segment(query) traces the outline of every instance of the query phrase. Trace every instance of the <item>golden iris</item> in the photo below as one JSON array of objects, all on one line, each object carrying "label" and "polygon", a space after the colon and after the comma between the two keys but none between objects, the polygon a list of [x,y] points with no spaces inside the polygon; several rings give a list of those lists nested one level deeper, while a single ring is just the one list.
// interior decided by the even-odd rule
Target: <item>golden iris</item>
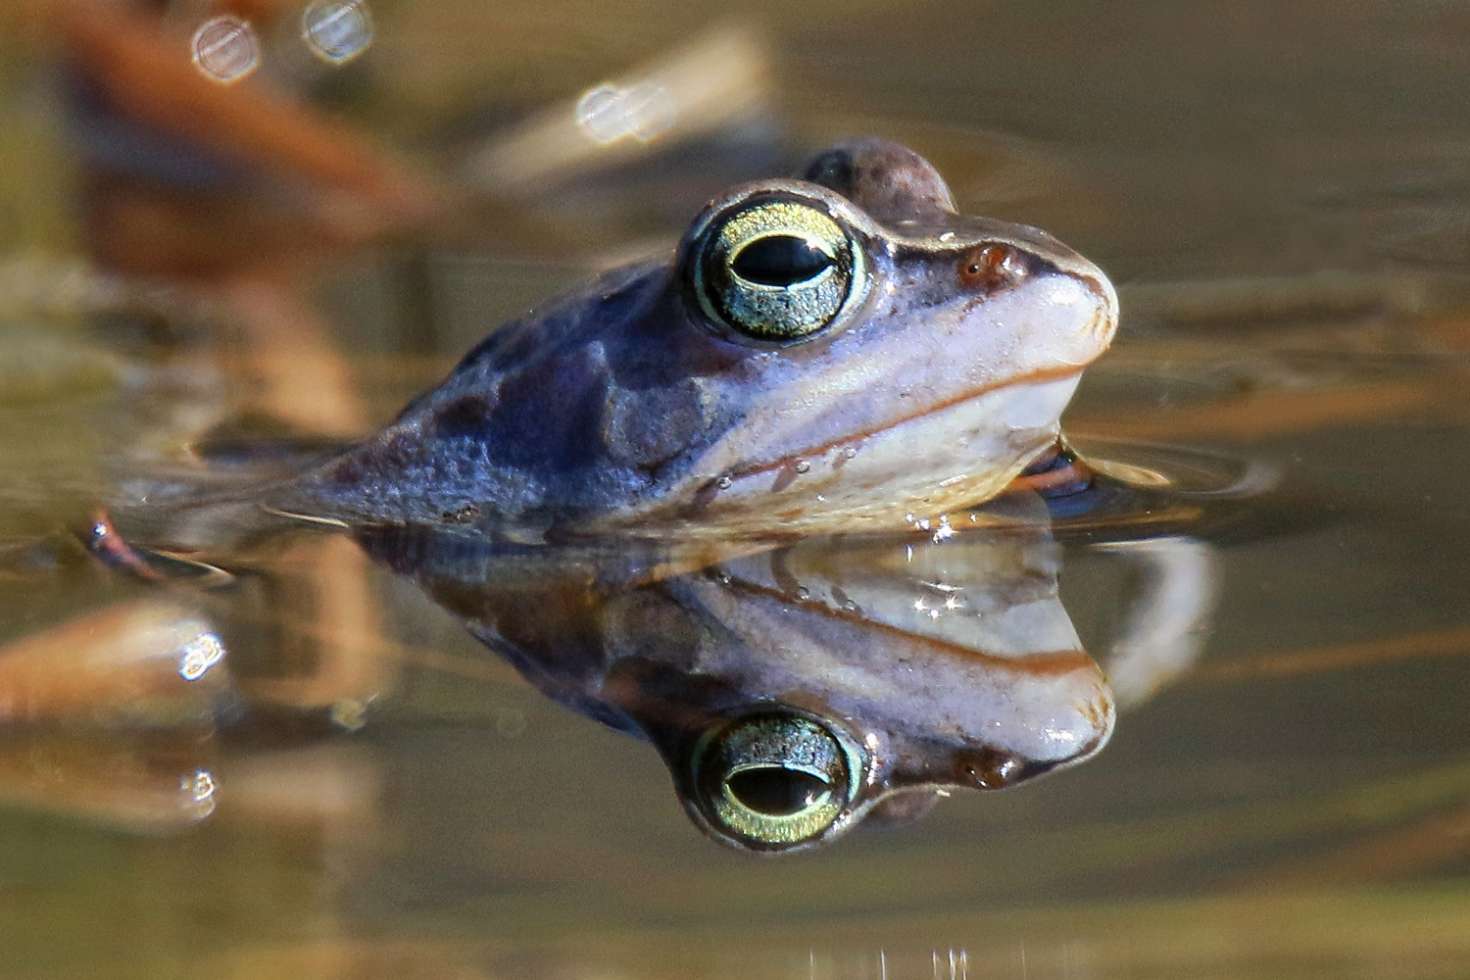
[{"label": "golden iris", "polygon": [[746,843],[772,849],[792,846],[818,837],[834,823],[855,797],[861,764],[839,738],[819,723],[801,715],[774,713],[741,718],[708,734],[695,751],[695,784],[704,809],[716,827]]},{"label": "golden iris", "polygon": [[748,201],[710,226],[694,264],[695,288],[707,313],[739,332],[755,339],[790,342],[808,338],[836,321],[859,289],[864,272],[861,252],[841,226],[823,210],[790,198],[770,198]]}]

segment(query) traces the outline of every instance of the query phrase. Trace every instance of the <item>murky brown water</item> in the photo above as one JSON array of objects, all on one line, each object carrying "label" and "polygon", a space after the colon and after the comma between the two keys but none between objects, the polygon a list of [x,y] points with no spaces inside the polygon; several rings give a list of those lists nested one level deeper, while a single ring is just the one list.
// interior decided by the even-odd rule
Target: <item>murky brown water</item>
[{"label": "murky brown water", "polygon": [[[1470,480],[1470,118],[1465,109],[1470,14],[1450,3],[1041,4],[772,6],[739,14],[767,68],[735,83],[750,109],[724,136],[618,162],[593,156],[553,188],[529,179],[482,194],[466,217],[356,245],[349,206],[300,225],[101,172],[111,137],[59,80],[60,20],[28,21],[0,61],[0,643],[0,684],[31,713],[0,730],[0,976],[168,977],[1459,977],[1470,969],[1470,698],[1466,485]],[[1110,673],[1122,706],[1110,744],[1085,765],[1003,793],[957,793],[913,826],[860,830],[820,851],[769,861],[713,845],[686,820],[656,751],[547,700],[415,587],[332,534],[214,550],[239,577],[218,588],[149,583],[97,563],[73,540],[117,481],[174,472],[178,449],[203,431],[268,413],[290,433],[340,438],[388,417],[487,329],[605,262],[674,236],[705,194],[853,132],[899,138],[934,159],[967,209],[1042,225],[1104,266],[1120,285],[1125,321],[1114,351],[1090,371],[1067,422],[1081,447],[1184,474],[1203,451],[1272,477],[1247,499],[1198,498],[1159,531],[1187,544],[1139,562],[1098,542],[1142,536],[1136,528],[1060,533],[1060,591],[1083,642]],[[265,34],[266,75],[426,172],[460,174],[477,148],[506,146],[514,121],[672,49],[731,14],[693,3],[501,7],[441,2],[375,5],[376,45],[348,68],[315,69],[293,53],[290,30]],[[1163,629],[1165,652],[1199,642],[1198,657],[1149,669],[1113,656],[1138,600],[1192,574],[1216,585],[1212,614]],[[207,676],[181,681],[179,649]],[[170,22],[187,43],[192,13]]]}]

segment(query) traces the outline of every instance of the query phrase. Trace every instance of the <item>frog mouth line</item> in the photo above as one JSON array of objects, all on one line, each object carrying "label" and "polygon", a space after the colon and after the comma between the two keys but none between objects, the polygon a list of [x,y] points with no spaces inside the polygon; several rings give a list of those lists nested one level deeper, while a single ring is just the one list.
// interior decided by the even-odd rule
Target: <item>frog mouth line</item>
[{"label": "frog mouth line", "polygon": [[[1007,655],[962,645],[941,637],[927,634],[846,610],[834,608],[819,601],[802,603],[802,609],[824,618],[880,633],[897,641],[925,644],[938,651],[958,659],[981,664],[1007,673],[1038,677],[1065,676],[1096,665],[1091,655],[1080,649],[1051,649],[1035,651],[1020,655]],[[720,586],[730,592],[789,603],[794,601],[791,595],[779,589],[743,580],[734,579]]]},{"label": "frog mouth line", "polygon": [[740,480],[794,468],[801,462],[819,458],[840,447],[858,444],[865,440],[884,433],[911,422],[939,414],[994,392],[1019,385],[1038,384],[1062,380],[1079,375],[1087,368],[1089,362],[1073,366],[1046,369],[1015,377],[1000,383],[983,386],[937,402],[926,408],[840,437],[781,457],[773,461],[750,464],[729,471],[724,475],[732,480]]}]

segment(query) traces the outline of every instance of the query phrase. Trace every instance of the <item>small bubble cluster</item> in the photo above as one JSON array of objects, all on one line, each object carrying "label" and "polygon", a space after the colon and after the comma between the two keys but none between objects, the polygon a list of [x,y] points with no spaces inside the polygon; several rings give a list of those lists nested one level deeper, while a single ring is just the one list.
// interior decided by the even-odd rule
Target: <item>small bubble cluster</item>
[{"label": "small bubble cluster", "polygon": [[241,81],[255,71],[260,61],[260,46],[255,32],[249,23],[237,17],[223,15],[206,20],[194,33],[191,46],[193,62],[200,72],[213,81],[223,84],[231,84]]},{"label": "small bubble cluster", "polygon": [[[335,67],[347,64],[361,55],[372,45],[375,35],[373,21],[366,0],[312,0],[302,12],[301,37],[308,49],[320,60]],[[255,28],[249,21],[233,15],[221,15],[210,18],[200,25],[193,35],[191,45],[193,64],[207,79],[226,85],[237,83],[252,74],[261,65],[261,45]]]},{"label": "small bubble cluster", "polygon": [[213,775],[207,770],[200,769],[191,776],[181,781],[181,787],[191,798],[195,803],[202,803],[213,798],[217,789],[217,783]]},{"label": "small bubble cluster", "polygon": [[214,666],[224,658],[225,648],[219,637],[212,633],[203,633],[190,641],[183,649],[179,660],[178,673],[184,680],[192,682],[201,679]]},{"label": "small bubble cluster", "polygon": [[210,770],[198,769],[191,774],[180,777],[179,788],[190,815],[197,820],[203,820],[212,815],[217,805],[218,782]]},{"label": "small bubble cluster", "polygon": [[[905,521],[916,529],[926,533],[932,532],[932,540],[936,544],[951,537],[956,533],[947,514],[942,514],[936,519],[920,517],[910,512],[905,514]],[[974,521],[973,513],[970,520]]]},{"label": "small bubble cluster", "polygon": [[674,99],[662,85],[643,83],[625,89],[607,82],[586,91],[576,103],[575,117],[578,128],[595,143],[608,144],[630,137],[644,143],[654,141],[673,126],[677,114]]}]

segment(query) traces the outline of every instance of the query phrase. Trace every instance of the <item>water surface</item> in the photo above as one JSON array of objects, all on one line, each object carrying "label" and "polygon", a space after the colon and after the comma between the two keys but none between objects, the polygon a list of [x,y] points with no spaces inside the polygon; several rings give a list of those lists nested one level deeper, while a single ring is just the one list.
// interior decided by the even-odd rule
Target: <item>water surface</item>
[{"label": "water surface", "polygon": [[[1470,963],[1470,745],[1466,552],[1470,343],[1470,120],[1463,110],[1470,18],[1450,4],[1071,3],[915,6],[810,4],[743,11],[768,62],[754,110],[731,138],[594,168],[560,185],[485,195],[480,215],[356,249],[303,246],[267,272],[237,275],[231,250],[202,272],[202,243],[267,232],[196,195],[172,212],[181,247],[136,215],[138,187],[99,175],[64,122],[79,110],[48,32],[25,33],[4,52],[0,136],[0,237],[17,266],[0,298],[0,641],[26,643],[73,624],[30,668],[84,686],[83,654],[125,615],[198,616],[228,644],[229,684],[172,686],[157,672],[159,699],[129,715],[103,690],[5,729],[0,754],[0,974],[9,976],[842,977],[1455,977]],[[706,194],[852,132],[899,138],[935,160],[966,209],[1042,225],[1105,267],[1120,285],[1125,319],[1115,350],[1090,371],[1067,423],[1080,446],[1130,444],[1180,466],[1205,451],[1273,474],[1256,494],[1167,528],[1199,543],[1220,586],[1195,659],[1123,708],[1108,747],[1085,765],[1003,793],[957,793],[913,826],[861,830],[818,852],[769,861],[715,846],[688,824],[653,749],[548,701],[418,590],[338,535],[306,534],[222,558],[240,577],[217,591],[163,589],[98,566],[69,538],[122,477],[155,476],[191,436],[262,409],[321,439],[367,430],[440,374],[485,330],[608,261],[673,237]],[[293,69],[277,36],[278,79],[424,171],[453,174],[469,148],[718,22],[708,5],[498,9],[445,2],[375,7],[375,46],[344,69]],[[1107,529],[1060,536],[1060,591],[1087,649],[1102,658],[1148,575],[1104,550]],[[131,281],[204,283],[187,301],[65,294],[70,264]]]}]

